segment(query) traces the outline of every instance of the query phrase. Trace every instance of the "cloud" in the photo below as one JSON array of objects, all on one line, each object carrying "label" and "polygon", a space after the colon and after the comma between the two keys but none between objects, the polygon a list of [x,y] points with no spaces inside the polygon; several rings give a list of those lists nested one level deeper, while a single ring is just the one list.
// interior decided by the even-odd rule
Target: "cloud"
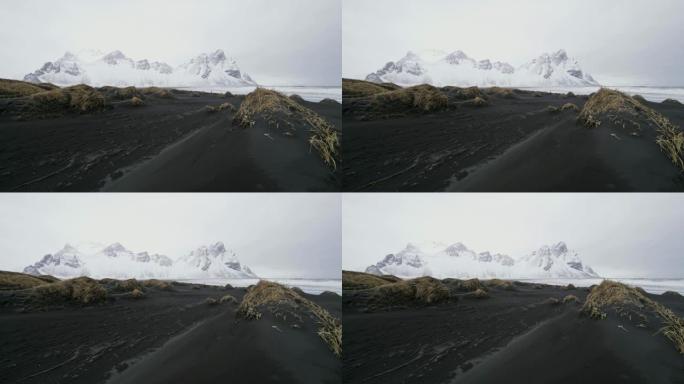
[{"label": "cloud", "polygon": [[428,0],[418,2],[405,0],[345,0],[343,10],[343,73],[344,77],[361,78],[378,69],[388,61],[400,59],[408,50],[437,49],[452,51],[459,49],[478,59],[490,58],[509,62],[517,67],[544,52],[552,52],[562,48],[579,60],[582,68],[599,79],[619,85],[655,85],[684,86],[684,74],[680,64],[684,58],[684,45],[679,41],[684,32],[681,16],[684,11],[684,2],[673,0],[652,1],[636,0],[626,2],[619,0],[592,1],[582,0],[555,2],[536,0],[462,0],[458,1]]},{"label": "cloud", "polygon": [[186,0],[112,1],[75,0],[66,2],[39,0],[27,0],[19,2],[3,2],[0,6],[0,35],[4,37],[0,51],[0,77],[22,78],[26,74],[63,55],[65,51],[77,51],[85,49],[118,50],[135,59],[154,59],[178,65],[201,53],[223,49],[238,60],[239,65],[259,82],[305,85],[334,85],[340,83],[341,63],[341,51],[340,0],[204,0],[199,2]]},{"label": "cloud", "polygon": [[680,256],[683,245],[681,218],[684,213],[684,197],[680,194],[485,194],[444,194],[344,194],[342,207],[343,227],[342,255],[344,269],[361,270],[381,259],[384,255],[401,250],[408,242],[417,241],[462,242],[472,249],[502,253],[517,257],[537,249],[542,245],[565,241],[569,247],[578,251],[582,260],[604,276],[627,277],[682,277],[684,261]]},{"label": "cloud", "polygon": [[341,259],[340,196],[335,194],[292,194],[282,193],[237,194],[35,194],[24,193],[20,194],[2,194],[0,200],[0,269],[20,270],[46,254],[58,251],[64,244],[91,241],[109,244],[117,241],[133,251],[147,251],[165,254],[174,259],[200,246],[222,241],[237,253],[240,261],[254,269],[258,274],[267,277],[339,278]]}]

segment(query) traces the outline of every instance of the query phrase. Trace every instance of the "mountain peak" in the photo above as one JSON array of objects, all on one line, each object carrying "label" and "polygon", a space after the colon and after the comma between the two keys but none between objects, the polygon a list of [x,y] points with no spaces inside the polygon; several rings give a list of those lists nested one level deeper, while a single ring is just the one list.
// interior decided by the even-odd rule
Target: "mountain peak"
[{"label": "mountain peak", "polygon": [[472,86],[537,87],[560,86],[564,87],[581,86],[592,86],[599,85],[591,76],[583,71],[576,60],[570,57],[564,49],[551,53],[543,53],[527,63],[515,68],[508,63],[489,59],[480,60],[470,57],[461,50],[457,50],[447,54],[437,50],[416,52],[410,50],[403,58],[396,62],[390,61],[382,68],[366,76],[367,81],[380,82],[389,82],[404,86],[409,86],[421,84],[430,84],[436,86]]},{"label": "mountain peak", "polygon": [[235,87],[257,85],[250,76],[240,70],[235,59],[230,58],[221,48],[207,53],[202,53],[175,67],[165,63],[146,59],[135,60],[126,56],[121,50],[115,50],[105,54],[96,50],[79,51],[78,55],[67,51],[63,57],[52,62],[47,62],[40,68],[24,76],[24,80],[36,83],[47,82],[62,86],[85,84],[97,87],[106,85],[127,86],[201,87]]},{"label": "mountain peak", "polygon": [[426,246],[409,243],[403,251],[388,254],[377,263],[366,268],[367,273],[380,274],[391,274],[403,277],[415,277],[429,275],[434,277],[471,278],[530,278],[571,277],[576,278],[599,277],[590,267],[583,264],[577,253],[568,249],[566,244],[561,241],[551,246],[545,245],[527,255],[515,259],[507,255],[488,251],[475,252],[459,242],[446,246],[440,243],[431,243]]}]

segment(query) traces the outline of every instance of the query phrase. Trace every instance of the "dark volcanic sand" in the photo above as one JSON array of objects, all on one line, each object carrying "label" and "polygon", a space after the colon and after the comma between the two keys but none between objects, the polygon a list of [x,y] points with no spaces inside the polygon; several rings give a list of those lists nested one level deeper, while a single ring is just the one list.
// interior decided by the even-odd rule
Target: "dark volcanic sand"
[{"label": "dark volcanic sand", "polygon": [[[544,93],[537,97],[531,92],[517,92],[514,99],[490,95],[490,105],[482,108],[462,106],[455,110],[396,118],[362,121],[349,109],[349,103],[344,102],[343,191],[525,191],[529,192],[630,191],[684,191],[684,179],[679,171],[661,151],[655,142],[655,131],[645,128],[642,137],[632,137],[619,130],[605,125],[591,130],[575,122],[578,113],[570,111],[551,113],[545,109],[549,106],[559,107],[570,101],[581,108],[587,100],[586,96],[567,97],[563,95]],[[649,106],[668,117],[675,125],[684,126],[684,107],[648,102]]]},{"label": "dark volcanic sand", "polygon": [[[237,108],[245,96],[224,97],[216,94],[198,93],[198,98],[190,92],[176,92],[176,100],[147,96],[143,107],[131,107],[124,102],[112,103],[113,108],[103,112],[38,120],[16,121],[9,115],[0,115],[0,191],[188,191],[334,191],[340,188],[338,179],[326,166],[315,151],[310,151],[308,142],[309,132],[299,132],[296,137],[290,138],[271,132],[272,139],[264,135],[269,130],[260,124],[248,129],[242,129],[232,124],[233,113],[227,110],[210,114],[203,109],[206,105],[217,106],[228,100]],[[320,114],[334,125],[340,127],[340,105],[304,102],[305,106]]]},{"label": "dark volcanic sand", "polygon": [[[203,301],[208,297],[218,298],[230,293],[240,301],[246,290],[240,288],[230,289],[208,286],[192,289],[192,285],[177,285],[174,292],[148,289],[147,297],[137,300],[125,297],[119,297],[105,304],[88,307],[69,306],[40,312],[16,313],[16,307],[0,306],[0,383],[212,383],[223,382],[340,383],[341,362],[316,334],[314,329],[293,329],[274,319],[267,313],[258,321],[237,320],[234,315],[238,305],[225,303],[210,306]],[[328,310],[335,316],[340,316],[340,298],[326,295],[304,295]]]},{"label": "dark volcanic sand", "polygon": [[[343,296],[344,356],[343,382],[348,383],[508,383],[513,384],[598,383],[684,383],[684,359],[663,335],[653,335],[658,329],[643,329],[619,322],[611,311],[606,320],[592,320],[579,314],[580,304],[551,304],[543,302],[550,297],[561,299],[566,295],[573,294],[583,301],[588,292],[583,288],[567,290],[560,287],[544,286],[539,290],[530,285],[518,286],[516,291],[490,289],[490,299],[462,299],[456,303],[417,308],[409,308],[386,311],[366,312],[363,300],[355,299],[346,290]],[[684,314],[684,299],[649,295],[653,299],[667,306],[680,316]]]}]

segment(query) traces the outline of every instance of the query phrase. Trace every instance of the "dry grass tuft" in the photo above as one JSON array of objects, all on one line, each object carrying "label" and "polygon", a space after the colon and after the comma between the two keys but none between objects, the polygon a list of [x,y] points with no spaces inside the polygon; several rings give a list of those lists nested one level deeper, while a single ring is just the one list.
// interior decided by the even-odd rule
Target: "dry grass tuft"
[{"label": "dry grass tuft", "polygon": [[558,299],[553,297],[550,297],[543,301],[544,304],[552,305],[553,306],[558,305],[562,302]]},{"label": "dry grass tuft", "polygon": [[474,98],[474,99],[466,101],[464,104],[468,106],[479,107],[483,107],[488,105],[488,101],[480,97],[478,97]]},{"label": "dry grass tuft", "polygon": [[562,300],[563,304],[566,304],[572,302],[576,303],[580,303],[580,300],[574,295],[566,295]]},{"label": "dry grass tuft", "polygon": [[234,118],[233,121],[244,128],[248,128],[254,125],[257,118],[262,118],[280,128],[282,122],[283,129],[293,125],[286,120],[292,118],[303,122],[308,126],[311,134],[309,141],[310,146],[317,150],[324,162],[332,169],[336,169],[340,150],[340,141],[337,133],[333,126],[318,114],[276,91],[262,88],[258,88],[246,96]]},{"label": "dry grass tuft", "polygon": [[213,298],[209,297],[204,300],[204,303],[210,306],[216,305],[220,302]]},{"label": "dry grass tuft", "polygon": [[569,110],[575,112],[579,112],[579,107],[573,103],[566,103],[559,109],[562,111],[567,111]]},{"label": "dry grass tuft", "polygon": [[138,97],[132,97],[129,102],[131,106],[136,106],[136,107],[145,105],[142,99]]},{"label": "dry grass tuft", "polygon": [[32,288],[32,296],[37,300],[43,302],[55,302],[66,301],[77,302],[83,304],[90,304],[105,301],[107,297],[107,291],[97,281],[87,277],[80,277],[78,278],[70,279],[42,285]]},{"label": "dry grass tuft", "polygon": [[624,284],[608,280],[604,280],[600,285],[593,288],[587,297],[585,302],[582,308],[582,312],[596,319],[604,319],[607,315],[603,309],[614,308],[620,313],[627,307],[635,307],[638,309],[650,309],[661,319],[663,326],[659,331],[672,342],[680,353],[684,354],[684,320],[675,314],[668,308],[659,303],[654,301],[637,289]]},{"label": "dry grass tuft", "polygon": [[219,301],[221,303],[229,303],[236,304],[238,303],[237,299],[233,296],[229,294],[225,294]]},{"label": "dry grass tuft", "polygon": [[261,316],[260,308],[267,306],[287,306],[306,311],[315,318],[319,325],[318,334],[321,338],[330,348],[336,356],[340,357],[342,352],[342,325],[340,321],[332,316],[328,311],[316,304],[305,298],[293,290],[276,283],[261,280],[256,286],[252,287],[244,297],[237,310],[237,314],[242,317],[248,319],[259,319]]},{"label": "dry grass tuft", "polygon": [[45,89],[35,84],[30,83],[22,81],[5,79],[0,79],[0,98],[8,98],[23,97],[28,96],[45,91]]},{"label": "dry grass tuft", "polygon": [[130,292],[130,297],[131,297],[135,299],[139,299],[144,298],[145,295],[144,294],[140,289],[135,289]]},{"label": "dry grass tuft", "polygon": [[602,122],[601,117],[605,115],[612,121],[620,121],[616,114],[626,114],[632,123],[639,124],[633,121],[637,117],[643,118],[650,125],[654,126],[658,134],[656,142],[662,150],[680,170],[684,170],[684,133],[664,116],[636,99],[618,91],[603,88],[591,96],[580,113],[578,120],[589,127],[598,127]]},{"label": "dry grass tuft", "polygon": [[35,276],[27,274],[15,272],[0,271],[0,290],[16,290],[32,288],[41,285],[48,283],[59,281],[59,279],[49,276]]},{"label": "dry grass tuft", "polygon": [[236,110],[235,106],[229,102],[224,102],[218,106],[218,111],[228,110],[232,112],[235,112]]},{"label": "dry grass tuft", "polygon": [[549,106],[546,107],[546,111],[553,114],[560,112],[560,109],[557,107],[549,105]]},{"label": "dry grass tuft", "polygon": [[486,299],[490,297],[486,290],[481,289],[477,289],[474,291],[466,294],[465,297],[469,298],[480,299]]}]

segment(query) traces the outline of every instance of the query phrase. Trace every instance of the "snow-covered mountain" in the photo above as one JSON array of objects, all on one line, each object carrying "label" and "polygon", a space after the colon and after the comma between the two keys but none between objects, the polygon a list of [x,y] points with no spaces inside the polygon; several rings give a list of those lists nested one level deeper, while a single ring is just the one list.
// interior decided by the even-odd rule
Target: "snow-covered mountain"
[{"label": "snow-covered mountain", "polygon": [[402,250],[397,253],[387,255],[380,261],[366,269],[366,273],[379,274],[389,274],[401,277],[409,277],[430,276],[441,278],[578,278],[600,277],[588,266],[583,264],[576,252],[568,249],[565,243],[560,242],[552,246],[543,246],[538,250],[516,259],[507,255],[478,252],[469,249],[462,243],[449,244],[433,243],[416,244],[410,243]]},{"label": "snow-covered mountain", "polygon": [[460,50],[449,53],[432,50],[417,53],[409,51],[405,56],[396,62],[390,61],[382,68],[366,77],[366,80],[374,82],[389,82],[404,86],[408,86],[420,84],[431,84],[437,86],[497,86],[512,87],[595,86],[599,85],[592,76],[582,70],[577,60],[568,56],[564,49],[551,54],[545,53],[527,63],[516,68],[508,63],[486,59],[480,60],[470,57]]},{"label": "snow-covered mountain", "polygon": [[106,246],[98,243],[83,243],[75,245],[66,244],[62,249],[55,253],[46,255],[40,260],[24,269],[24,273],[37,275],[44,274],[62,277],[88,276],[98,278],[108,277],[115,278],[163,278],[254,278],[258,277],[247,266],[240,263],[235,253],[226,249],[223,243],[219,242],[208,247],[204,246],[174,261],[167,256],[154,253],[130,251],[118,242]]},{"label": "snow-covered mountain", "polygon": [[24,77],[25,81],[38,83],[47,82],[62,86],[78,84],[87,84],[93,86],[129,86],[194,87],[203,87],[220,86],[224,87],[251,86],[256,84],[248,74],[240,70],[235,59],[228,57],[221,49],[211,53],[201,54],[176,67],[163,62],[151,61],[147,59],[135,60],[128,57],[120,51],[105,53],[95,50],[86,50],[75,54],[67,51],[61,58],[54,61],[45,63],[42,67]]}]

